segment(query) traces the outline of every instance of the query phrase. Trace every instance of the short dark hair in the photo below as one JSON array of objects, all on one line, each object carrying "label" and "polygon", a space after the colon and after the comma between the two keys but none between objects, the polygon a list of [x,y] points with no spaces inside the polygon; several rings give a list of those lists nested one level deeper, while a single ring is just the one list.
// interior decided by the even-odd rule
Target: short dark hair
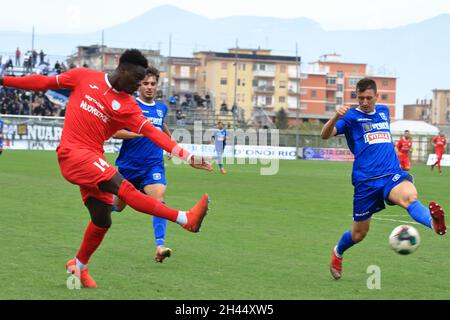
[{"label": "short dark hair", "polygon": [[159,81],[160,73],[160,71],[156,68],[152,66],[149,66],[146,70],[146,77],[149,76],[154,76],[156,78],[157,82]]},{"label": "short dark hair", "polygon": [[127,49],[121,56],[119,61],[119,65],[128,64],[130,64],[145,67],[143,68],[148,68],[148,62],[144,55],[138,50],[136,49]]},{"label": "short dark hair", "polygon": [[364,78],[360,80],[359,80],[356,86],[356,91],[359,92],[364,92],[364,91],[372,89],[376,94],[377,92],[377,86],[375,81],[369,78]]}]

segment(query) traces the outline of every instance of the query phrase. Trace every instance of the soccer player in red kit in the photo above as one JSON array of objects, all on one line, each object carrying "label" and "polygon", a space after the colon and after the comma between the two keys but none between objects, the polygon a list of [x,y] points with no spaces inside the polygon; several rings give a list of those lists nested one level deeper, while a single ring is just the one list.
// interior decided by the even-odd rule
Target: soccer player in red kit
[{"label": "soccer player in red kit", "polygon": [[75,257],[66,264],[67,271],[79,277],[84,287],[95,288],[97,284],[90,275],[87,266],[89,259],[99,246],[111,225],[111,210],[113,202],[113,194],[116,195],[135,210],[160,217],[177,223],[189,231],[198,232],[208,209],[208,197],[206,193],[193,208],[187,212],[171,209],[160,202],[136,190],[133,185],[122,177],[113,166],[105,160],[103,145],[118,130],[126,128],[143,135],[168,152],[190,163],[191,167],[212,171],[211,166],[200,157],[195,157],[180,147],[164,133],[153,126],[142,113],[140,108],[131,94],[137,90],[146,73],[148,62],[139,50],[126,50],[120,58],[119,65],[113,73],[109,74],[84,68],[73,69],[54,77],[35,75],[20,78],[10,77],[0,77],[0,85],[28,90],[40,91],[63,88],[72,90],[66,110],[64,126],[60,143],[57,149],[57,157],[62,174],[66,180],[80,187],[82,199],[90,214],[91,220],[86,230],[79,250]]},{"label": "soccer player in red kit", "polygon": [[406,171],[409,171],[410,167],[410,164],[409,153],[412,152],[412,139],[409,130],[405,130],[404,134],[396,144],[397,152],[400,163],[401,168]]},{"label": "soccer player in red kit", "polygon": [[439,173],[440,174],[442,174],[441,165],[440,165],[442,157],[444,153],[447,142],[444,133],[441,131],[438,136],[435,137],[432,142],[435,147],[435,152],[437,156],[437,161],[430,167],[432,171],[437,164]]}]

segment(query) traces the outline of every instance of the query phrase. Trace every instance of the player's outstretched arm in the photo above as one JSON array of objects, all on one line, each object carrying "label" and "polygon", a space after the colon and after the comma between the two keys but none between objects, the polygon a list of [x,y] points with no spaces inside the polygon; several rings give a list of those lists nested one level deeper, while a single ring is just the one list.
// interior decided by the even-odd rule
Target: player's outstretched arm
[{"label": "player's outstretched arm", "polygon": [[186,150],[182,148],[173,140],[165,133],[161,131],[154,126],[147,120],[142,126],[140,132],[146,137],[152,141],[157,145],[169,153],[182,159],[186,161],[194,168],[206,170],[211,172],[212,168],[211,165],[202,157],[192,155]]},{"label": "player's outstretched arm", "polygon": [[347,106],[342,106],[337,110],[335,115],[326,123],[322,129],[321,134],[321,138],[326,140],[333,136],[337,135],[337,130],[335,126],[338,120],[347,113],[350,108]]},{"label": "player's outstretched arm", "polygon": [[143,134],[139,134],[123,129],[115,133],[112,137],[116,139],[128,140],[141,137],[145,136]]},{"label": "player's outstretched arm", "polygon": [[44,91],[52,89],[60,89],[56,76],[50,76],[52,77],[40,75],[30,75],[32,76],[18,77],[10,77],[8,76],[4,77],[0,77],[0,85],[7,87],[12,87],[25,90],[40,91]]}]

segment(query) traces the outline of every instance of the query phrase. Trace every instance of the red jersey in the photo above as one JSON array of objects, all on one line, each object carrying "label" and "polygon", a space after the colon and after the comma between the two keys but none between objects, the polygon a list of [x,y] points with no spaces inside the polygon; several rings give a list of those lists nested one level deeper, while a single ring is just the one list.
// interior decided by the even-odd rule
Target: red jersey
[{"label": "red jersey", "polygon": [[402,155],[403,156],[408,156],[408,154],[412,149],[412,140],[408,139],[408,140],[401,137],[399,141],[397,142],[396,147]]},{"label": "red jersey", "polygon": [[110,84],[106,73],[96,71],[84,68],[70,70],[55,77],[47,77],[38,75],[19,78],[11,77],[4,77],[4,85],[14,87],[31,90],[43,90],[63,88],[70,89],[71,93],[66,109],[64,125],[59,148],[78,149],[87,149],[103,153],[104,142],[120,129],[126,128],[137,133],[143,133],[154,142],[165,150],[186,159],[190,155],[187,151],[177,148],[177,144],[165,134],[151,124],[143,114],[141,109],[133,97],[125,92],[117,92]]},{"label": "red jersey", "polygon": [[446,140],[446,138],[441,136],[437,136],[433,139],[433,143],[435,144],[436,153],[444,153],[444,149],[447,143]]}]

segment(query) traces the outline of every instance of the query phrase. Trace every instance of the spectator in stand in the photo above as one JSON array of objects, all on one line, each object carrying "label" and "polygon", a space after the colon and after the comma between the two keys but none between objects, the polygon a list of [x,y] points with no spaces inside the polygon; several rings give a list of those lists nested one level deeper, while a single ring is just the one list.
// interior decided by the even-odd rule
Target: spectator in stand
[{"label": "spectator in stand", "polygon": [[229,110],[228,111],[228,107],[225,101],[223,101],[221,105],[220,111],[221,115],[225,115],[227,114]]},{"label": "spectator in stand", "polygon": [[45,55],[42,49],[41,50],[39,54],[39,56],[40,60],[39,65],[44,64],[44,61]]},{"label": "spectator in stand", "polygon": [[32,63],[31,64],[34,69],[36,66],[38,54],[34,49],[31,54],[32,59],[31,60]]},{"label": "spectator in stand", "polygon": [[58,60],[57,62],[56,60],[55,66],[54,64],[54,68],[58,75],[59,73],[60,75],[62,68],[61,70],[61,65]]},{"label": "spectator in stand", "polygon": [[20,47],[17,47],[15,55],[15,66],[20,67],[21,63],[21,52],[19,48]]},{"label": "spectator in stand", "polygon": [[186,117],[182,112],[181,110],[177,109],[176,112],[177,125],[179,126],[183,126],[185,125],[184,120]]},{"label": "spectator in stand", "polygon": [[208,109],[212,109],[212,106],[210,96],[209,94],[206,94],[204,99],[206,104],[206,108]]},{"label": "spectator in stand", "polygon": [[169,106],[172,110],[173,109],[175,108],[176,110],[177,104],[177,100],[175,96],[170,96],[168,102],[169,102]]}]

